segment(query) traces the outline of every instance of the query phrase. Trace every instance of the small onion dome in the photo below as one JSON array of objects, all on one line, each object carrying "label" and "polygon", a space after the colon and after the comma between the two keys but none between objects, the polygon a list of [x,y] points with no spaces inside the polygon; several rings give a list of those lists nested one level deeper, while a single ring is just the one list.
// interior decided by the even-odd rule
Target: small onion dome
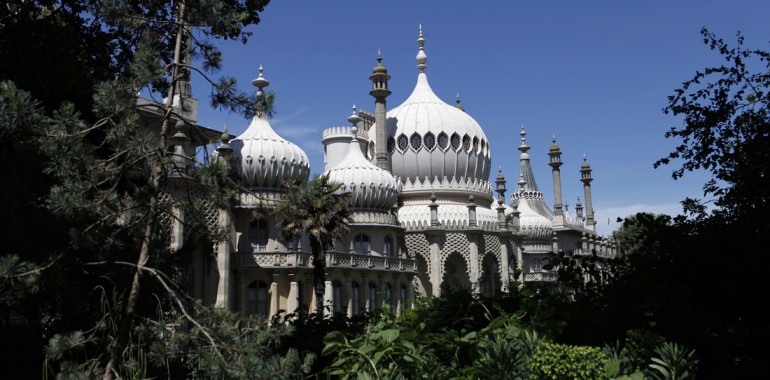
[{"label": "small onion dome", "polygon": [[527,199],[518,199],[518,206],[520,225],[520,232],[524,234],[529,241],[550,241],[553,232],[550,218],[539,213],[534,209]]},{"label": "small onion dome", "polygon": [[[389,211],[397,201],[398,193],[398,184],[393,175],[387,171],[374,165],[364,156],[357,138],[353,134],[345,158],[336,166],[330,169],[324,174],[328,175],[330,182],[341,184],[340,191],[351,193],[349,205],[354,208],[373,209],[384,211]],[[353,130],[358,130],[354,125]]]},{"label": "small onion dome", "polygon": [[560,149],[558,145],[556,143],[555,134],[552,138],[552,144],[550,148],[550,153],[560,153]]},{"label": "small onion dome", "polygon": [[378,48],[378,55],[377,59],[378,63],[377,64],[373,69],[373,74],[377,74],[381,73],[383,74],[387,74],[387,68],[381,63],[382,59],[381,51]]},{"label": "small onion dome", "polygon": [[581,166],[581,169],[590,169],[590,165],[587,162],[587,158],[584,154],[583,158],[583,162]]},{"label": "small onion dome", "polygon": [[282,187],[285,182],[300,179],[306,180],[310,173],[309,159],[303,150],[293,143],[279,136],[272,128],[265,115],[255,115],[247,130],[229,143],[236,154],[236,171],[245,185],[251,187]]},{"label": "small onion dome", "polygon": [[[299,179],[307,180],[310,172],[309,160],[305,152],[296,145],[278,135],[272,128],[264,112],[257,112],[247,130],[229,143],[235,154],[236,172],[246,186],[254,188],[272,188],[283,187],[285,182]],[[252,82],[255,86],[259,87],[258,98],[263,94],[263,88],[269,85],[269,81],[263,77],[263,69],[261,65],[259,77]]]}]

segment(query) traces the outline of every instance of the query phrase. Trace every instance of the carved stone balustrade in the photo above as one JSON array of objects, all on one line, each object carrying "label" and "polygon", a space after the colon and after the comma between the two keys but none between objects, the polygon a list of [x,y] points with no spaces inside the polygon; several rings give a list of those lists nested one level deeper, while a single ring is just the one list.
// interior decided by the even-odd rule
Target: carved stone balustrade
[{"label": "carved stone balustrade", "polygon": [[[332,268],[349,268],[353,269],[357,268],[378,271],[400,272],[417,273],[417,263],[415,259],[366,255],[351,253],[329,252],[326,256],[327,267]],[[238,265],[243,268],[255,267],[264,268],[290,268],[294,267],[303,268],[311,268],[313,267],[311,254],[291,252],[287,253],[238,253]]]}]

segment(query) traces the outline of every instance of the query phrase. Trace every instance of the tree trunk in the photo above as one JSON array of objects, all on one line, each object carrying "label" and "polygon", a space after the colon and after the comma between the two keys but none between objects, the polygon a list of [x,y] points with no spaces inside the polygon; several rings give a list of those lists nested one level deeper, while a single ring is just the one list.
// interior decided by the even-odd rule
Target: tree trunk
[{"label": "tree trunk", "polygon": [[[102,380],[113,380],[120,365],[122,354],[130,339],[132,321],[141,288],[141,280],[143,276],[143,269],[149,260],[152,237],[157,231],[158,209],[158,194],[164,173],[162,160],[165,155],[169,125],[170,113],[166,111],[161,129],[158,144],[158,156],[151,160],[151,174],[150,197],[147,218],[139,256],[133,278],[131,287],[116,339],[116,343],[110,353],[110,358],[104,370]],[[185,11],[184,1],[179,3],[178,16],[178,22],[174,54],[174,63],[180,62],[182,42],[184,35],[184,27],[183,23]],[[165,105],[167,110],[171,110],[179,73],[178,66],[174,66],[167,100]]]},{"label": "tree trunk", "polygon": [[314,266],[313,271],[313,278],[316,301],[315,310],[317,319],[323,318],[324,306],[325,286],[326,268],[325,251],[318,240],[310,236],[311,249],[313,257],[313,262]]}]

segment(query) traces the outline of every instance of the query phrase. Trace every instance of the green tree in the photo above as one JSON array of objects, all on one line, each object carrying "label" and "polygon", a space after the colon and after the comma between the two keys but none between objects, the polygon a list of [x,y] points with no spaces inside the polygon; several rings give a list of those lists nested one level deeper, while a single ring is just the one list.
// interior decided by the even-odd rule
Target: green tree
[{"label": "green tree", "polygon": [[304,232],[310,241],[313,263],[313,283],[316,300],[315,311],[319,317],[323,315],[326,271],[326,259],[325,255],[329,248],[333,247],[334,241],[348,231],[351,218],[348,208],[349,193],[343,193],[339,191],[340,185],[329,182],[329,176],[322,175],[307,181],[288,183],[289,189],[276,211],[282,231],[282,235],[287,241],[296,242]]},{"label": "green tree", "polygon": [[[255,111],[253,98],[238,93],[231,78],[212,79],[208,76],[219,68],[222,56],[209,39],[235,39],[245,42],[250,35],[245,28],[258,22],[267,0],[203,2],[185,0],[173,2],[101,2],[77,1],[47,2],[11,2],[0,11],[1,54],[25,43],[17,38],[26,29],[42,23],[58,31],[75,30],[78,39],[88,42],[64,51],[74,64],[64,65],[72,74],[64,79],[85,79],[74,82],[71,98],[42,80],[27,86],[44,100],[45,109],[11,84],[3,83],[0,106],[3,111],[2,136],[24,137],[26,122],[32,120],[38,128],[22,147],[39,149],[44,160],[48,183],[43,188],[48,195],[44,205],[46,212],[70,222],[69,244],[43,260],[46,265],[38,267],[13,256],[4,257],[1,266],[3,295],[7,288],[22,283],[17,279],[55,272],[50,268],[66,267],[75,272],[86,272],[88,278],[107,278],[121,296],[106,301],[115,308],[103,309],[118,327],[115,331],[82,326],[84,340],[60,339],[67,333],[51,340],[50,351],[55,354],[96,341],[105,343],[88,353],[107,379],[131,369],[121,364],[141,325],[158,320],[155,307],[172,305],[176,314],[185,317],[188,323],[202,330],[207,330],[195,318],[195,312],[201,312],[174,283],[183,279],[173,263],[178,257],[165,255],[167,244],[159,222],[162,215],[170,215],[169,210],[160,204],[159,195],[167,189],[166,179],[171,175],[182,177],[190,189],[211,194],[215,205],[225,205],[228,200],[226,166],[220,164],[188,170],[175,165],[182,158],[177,151],[166,150],[175,124],[178,132],[194,127],[185,118],[185,108],[174,103],[183,93],[192,73],[203,75],[214,87],[212,105],[249,114]],[[138,127],[137,90],[165,97],[164,103],[152,105],[162,111],[163,119],[159,135],[152,135]],[[2,59],[2,75],[22,81],[34,76]],[[203,70],[192,66],[193,55],[203,61]],[[207,342],[216,350],[222,342],[213,337]],[[170,277],[156,269],[165,265],[171,271]],[[153,302],[149,292],[159,295],[157,303]],[[111,336],[95,336],[104,330]]]},{"label": "green tree", "polygon": [[720,66],[710,67],[697,71],[694,77],[687,81],[668,98],[668,104],[664,110],[666,114],[682,117],[684,122],[681,127],[672,127],[665,137],[681,139],[681,143],[666,157],[655,162],[654,167],[670,163],[674,160],[682,160],[682,166],[672,172],[673,178],[681,178],[686,171],[705,169],[714,176],[704,187],[704,195],[714,195],[719,212],[733,218],[748,217],[756,218],[755,223],[759,233],[769,233],[768,215],[767,211],[770,207],[770,52],[743,48],[744,38],[738,33],[737,46],[731,47],[704,27],[701,31],[705,44],[722,56],[724,63]]}]

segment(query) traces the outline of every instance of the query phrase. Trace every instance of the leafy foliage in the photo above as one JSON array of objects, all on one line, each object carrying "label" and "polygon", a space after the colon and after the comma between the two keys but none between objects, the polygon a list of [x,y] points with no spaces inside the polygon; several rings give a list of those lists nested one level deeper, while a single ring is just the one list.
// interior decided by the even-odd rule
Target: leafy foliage
[{"label": "leafy foliage", "polygon": [[600,349],[592,347],[578,346],[571,346],[553,343],[545,343],[539,347],[531,360],[531,379],[544,380],[544,379],[557,380],[578,379],[593,380],[605,378],[604,364],[607,359]]},{"label": "leafy foliage", "polygon": [[325,286],[326,262],[325,253],[349,228],[351,217],[347,208],[349,193],[338,192],[341,185],[329,182],[329,176],[318,176],[309,181],[298,181],[288,184],[288,191],[276,211],[280,226],[282,235],[286,241],[297,242],[303,232],[309,237],[314,268],[314,288],[316,296],[316,313],[319,317],[323,315],[324,307],[323,303]]},{"label": "leafy foliage", "polygon": [[694,379],[695,375],[695,369],[698,362],[693,351],[674,343],[667,342],[654,350],[660,356],[652,358],[653,363],[649,365],[650,369],[648,373],[651,378],[655,380],[683,380]]},{"label": "leafy foliage", "polygon": [[[760,50],[747,50],[743,48],[744,38],[739,33],[737,37],[737,47],[732,47],[705,28],[701,30],[706,45],[720,54],[726,63],[721,66],[707,68],[698,72],[669,98],[669,103],[663,112],[684,117],[684,125],[680,128],[673,128],[665,135],[683,140],[668,157],[658,160],[654,166],[670,163],[674,159],[684,160],[682,166],[673,172],[674,179],[683,176],[685,171],[704,169],[711,172],[715,178],[704,186],[704,192],[717,197],[717,206],[723,207],[723,212],[732,215],[754,214],[754,210],[767,210],[770,205],[770,125],[770,53]],[[767,221],[765,217],[760,227],[767,231]],[[751,72],[753,67],[761,67],[765,71]]]}]

